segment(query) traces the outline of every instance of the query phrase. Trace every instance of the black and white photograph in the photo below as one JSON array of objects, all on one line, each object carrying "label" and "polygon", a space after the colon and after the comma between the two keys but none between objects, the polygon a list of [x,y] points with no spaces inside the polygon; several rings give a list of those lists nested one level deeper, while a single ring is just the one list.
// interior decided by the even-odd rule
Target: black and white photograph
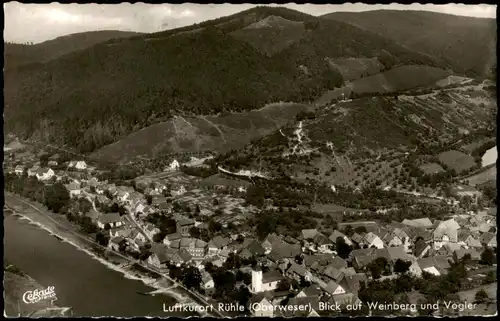
[{"label": "black and white photograph", "polygon": [[407,4],[187,3],[32,3],[4,2],[4,112],[3,132],[4,318],[85,317],[267,317],[439,317],[492,316],[497,315],[497,39],[496,4]]}]

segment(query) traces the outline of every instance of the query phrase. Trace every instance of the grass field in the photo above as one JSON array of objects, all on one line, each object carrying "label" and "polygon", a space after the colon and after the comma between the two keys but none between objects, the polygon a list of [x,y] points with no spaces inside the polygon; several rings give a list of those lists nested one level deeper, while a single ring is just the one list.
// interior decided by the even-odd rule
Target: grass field
[{"label": "grass field", "polygon": [[351,81],[359,79],[363,77],[370,76],[378,73],[382,70],[383,66],[377,58],[344,58],[342,59],[327,59],[330,65],[338,69],[346,81]]},{"label": "grass field", "polygon": [[458,173],[460,173],[473,167],[476,165],[474,158],[471,156],[455,150],[451,150],[438,154],[438,158],[440,162],[448,167],[448,168],[453,169]]},{"label": "grass field", "polygon": [[449,72],[438,68],[427,66],[408,65],[395,68],[391,70],[371,76],[356,80],[349,85],[355,93],[384,93],[411,89],[416,87],[432,85],[439,79],[441,79],[449,75]]},{"label": "grass field", "polygon": [[426,163],[428,164],[424,164],[419,167],[421,171],[422,171],[426,174],[434,174],[442,172],[444,172],[444,169],[439,164],[435,163]]},{"label": "grass field", "polygon": [[465,178],[468,182],[468,184],[472,186],[476,186],[487,183],[488,182],[496,180],[497,174],[497,169],[494,163],[492,166],[487,167],[479,173],[473,175]]}]

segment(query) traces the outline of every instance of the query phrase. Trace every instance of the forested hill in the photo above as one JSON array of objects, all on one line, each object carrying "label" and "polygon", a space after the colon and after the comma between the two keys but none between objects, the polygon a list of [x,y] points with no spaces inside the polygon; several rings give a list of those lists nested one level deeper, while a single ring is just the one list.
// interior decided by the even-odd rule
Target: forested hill
[{"label": "forested hill", "polygon": [[[383,69],[390,69],[398,66],[419,64],[442,67],[434,58],[414,52],[386,38],[341,22],[315,18],[292,10],[280,8],[257,8],[188,28],[183,28],[161,33],[99,43],[87,49],[75,51],[42,64],[13,73],[5,73],[5,107],[6,129],[27,136],[42,132],[42,138],[60,145],[67,144],[78,147],[81,152],[89,152],[149,125],[166,120],[172,116],[204,115],[258,109],[268,103],[283,101],[312,101],[323,92],[341,86],[344,82],[342,74],[327,61],[332,58],[371,58],[380,61]],[[303,24],[303,34],[280,48],[274,55],[265,54],[254,39],[255,33],[234,36],[238,28],[257,27],[267,30],[276,26],[258,23],[271,16],[294,22],[285,24],[297,28],[296,22]]]},{"label": "forested hill", "polygon": [[395,41],[415,51],[421,52],[442,60],[447,63],[449,67],[457,72],[463,73],[469,76],[483,75],[489,71],[492,65],[496,63],[496,20],[443,14],[433,12],[421,11],[377,10],[362,12],[336,12],[328,14],[321,17],[347,23],[363,29],[375,32],[387,38]]},{"label": "forested hill", "polygon": [[88,48],[98,43],[107,41],[113,39],[117,39],[125,37],[130,37],[140,34],[135,32],[127,32],[111,30],[105,30],[101,31],[97,31],[72,34],[60,37],[40,43],[31,45],[27,44],[4,43],[4,50],[5,68],[10,69],[35,63],[41,63],[58,58],[68,53]]}]

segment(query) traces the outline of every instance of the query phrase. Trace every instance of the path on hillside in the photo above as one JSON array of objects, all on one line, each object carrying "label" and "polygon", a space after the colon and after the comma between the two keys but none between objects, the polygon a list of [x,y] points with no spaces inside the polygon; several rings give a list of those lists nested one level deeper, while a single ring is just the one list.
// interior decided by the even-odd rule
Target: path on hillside
[{"label": "path on hillside", "polygon": [[[8,192],[5,192],[5,199],[6,203],[12,198],[30,207],[45,217],[58,226],[65,230],[72,235],[78,238],[82,238],[94,245],[100,248],[108,251],[132,263],[137,264],[149,271],[160,275],[188,293],[192,295],[198,302],[206,306],[210,305],[201,295],[188,289],[178,282],[170,278],[168,274],[162,273],[158,270],[152,267],[146,265],[139,261],[130,258],[120,253],[108,248],[103,246],[86,236],[77,233],[71,230],[52,218],[48,212],[44,208],[43,210],[32,204],[24,200],[18,196]],[[225,317],[221,312],[217,310],[212,311],[220,317]]]},{"label": "path on hillside", "polygon": [[223,133],[219,127],[214,123],[206,118],[206,116],[199,116],[203,119],[208,123],[212,125],[213,127],[217,129],[217,130],[220,134],[221,137],[224,141],[224,143],[228,143],[227,142]]}]

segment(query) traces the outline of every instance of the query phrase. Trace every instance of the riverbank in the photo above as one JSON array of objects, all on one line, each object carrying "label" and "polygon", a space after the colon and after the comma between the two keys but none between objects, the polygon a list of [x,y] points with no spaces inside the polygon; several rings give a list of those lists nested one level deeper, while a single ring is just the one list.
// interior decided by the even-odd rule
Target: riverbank
[{"label": "riverbank", "polygon": [[27,291],[40,290],[46,288],[28,275],[4,261],[4,312],[6,317],[26,317],[48,308],[59,308],[56,306],[51,304],[50,300],[42,300],[38,302],[30,304],[25,304],[23,301],[23,294]]},{"label": "riverbank", "polygon": [[[15,215],[20,216],[31,223],[53,235],[62,241],[70,244],[79,250],[84,252],[108,268],[121,273],[125,278],[133,280],[138,280],[153,290],[162,290],[162,294],[174,299],[177,303],[192,305],[207,305],[204,301],[195,294],[183,288],[183,286],[172,280],[167,276],[159,273],[151,268],[146,266],[140,262],[124,256],[118,252],[110,251],[95,242],[92,238],[87,235],[82,234],[79,227],[66,220],[64,216],[50,212],[41,205],[23,199],[16,195],[6,192],[5,199],[6,206],[14,211]],[[114,261],[119,257],[122,264],[114,264],[110,262],[107,252],[113,252]],[[187,291],[190,295],[185,295]],[[126,260],[127,264],[123,264]]]}]

